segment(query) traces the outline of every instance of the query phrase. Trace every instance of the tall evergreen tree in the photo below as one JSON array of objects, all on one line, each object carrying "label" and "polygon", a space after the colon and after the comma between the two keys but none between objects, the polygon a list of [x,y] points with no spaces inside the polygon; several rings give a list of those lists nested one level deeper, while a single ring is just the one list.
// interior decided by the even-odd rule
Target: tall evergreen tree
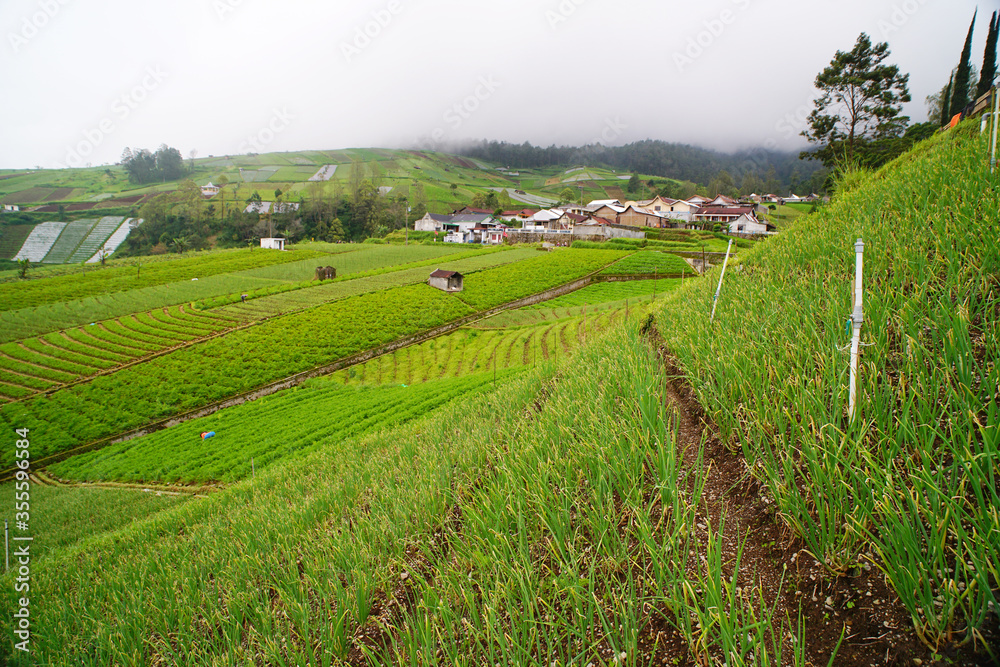
[{"label": "tall evergreen tree", "polygon": [[815,85],[823,94],[814,101],[814,108],[808,117],[809,127],[801,133],[809,142],[819,145],[818,149],[801,153],[802,159],[820,159],[827,167],[859,162],[873,167],[885,160],[875,148],[878,143],[890,142],[902,135],[910,119],[902,114],[902,104],[910,101],[908,74],[900,74],[898,66],[883,63],[891,55],[886,42],[873,45],[867,33],[861,33],[851,52],[837,51],[829,66],[816,76]]},{"label": "tall evergreen tree", "polygon": [[949,108],[949,115],[953,116],[961,111],[968,104],[970,88],[971,60],[971,45],[977,11],[973,18],[968,31],[957,72],[955,76]]},{"label": "tall evergreen tree", "polygon": [[950,77],[942,99],[940,124],[942,127],[948,124],[950,118],[949,111],[949,101],[954,80],[954,72]]},{"label": "tall evergreen tree", "polygon": [[992,16],[986,43],[982,68],[980,78],[977,89],[977,98],[983,95],[991,88],[996,72],[997,44],[998,30],[1000,27],[1000,18],[995,11]]}]

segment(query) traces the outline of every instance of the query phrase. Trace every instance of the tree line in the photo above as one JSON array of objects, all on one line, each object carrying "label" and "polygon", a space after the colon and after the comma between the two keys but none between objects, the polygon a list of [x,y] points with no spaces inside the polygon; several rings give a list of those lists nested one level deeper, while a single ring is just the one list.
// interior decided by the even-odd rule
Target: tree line
[{"label": "tree line", "polygon": [[745,179],[760,184],[757,191],[767,188],[775,193],[806,189],[822,189],[823,179],[813,180],[813,176],[822,170],[821,165],[800,162],[797,153],[774,151],[762,148],[725,153],[685,144],[653,140],[643,140],[616,147],[593,144],[582,146],[534,146],[528,142],[516,143],[483,140],[477,143],[456,147],[458,154],[502,164],[512,169],[525,169],[572,165],[602,166],[626,173],[638,173],[709,186],[724,171],[738,186]]},{"label": "tree line", "polygon": [[125,148],[119,164],[123,167],[132,183],[139,184],[170,181],[182,178],[186,173],[181,153],[178,149],[162,144],[154,153],[144,148],[137,149]]}]

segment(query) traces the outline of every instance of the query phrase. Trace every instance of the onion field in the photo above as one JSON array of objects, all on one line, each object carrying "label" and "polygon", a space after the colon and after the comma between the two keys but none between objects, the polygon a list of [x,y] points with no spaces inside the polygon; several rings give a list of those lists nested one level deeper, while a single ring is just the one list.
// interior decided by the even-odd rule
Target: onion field
[{"label": "onion field", "polygon": [[145,313],[139,313],[89,326],[70,329],[0,345],[0,401],[20,399],[38,391],[47,390],[106,371],[189,341],[205,337],[231,328],[236,321],[215,313],[202,313],[175,306]]},{"label": "onion field", "polygon": [[323,253],[303,250],[284,252],[271,252],[259,250],[240,249],[213,252],[198,256],[183,256],[155,261],[139,262],[140,266],[121,265],[101,267],[60,276],[39,278],[25,281],[12,280],[0,283],[0,309],[7,311],[58,303],[170,283],[183,280],[201,279],[216,275],[305,259],[326,257]]},{"label": "onion field", "polygon": [[693,275],[696,271],[682,258],[673,254],[652,250],[643,250],[634,253],[603,270],[601,275],[648,275],[657,273],[661,275],[679,275],[685,272]]},{"label": "onion field", "polygon": [[589,318],[578,317],[534,326],[512,326],[508,328],[483,330],[475,328],[464,328],[449,334],[381,356],[368,362],[335,373],[331,376],[350,385],[413,384],[476,373],[536,366],[546,361],[568,356],[585,342],[587,336],[610,326],[624,317],[624,309],[601,312]]},{"label": "onion field", "polygon": [[[272,320],[170,352],[147,362],[98,377],[87,383],[60,390],[43,399],[33,398],[0,407],[0,419],[10,428],[31,428],[38,436],[37,456],[55,453],[83,443],[132,429],[154,420],[190,410],[450,321],[472,312],[465,304],[427,285],[414,285],[355,297]],[[10,465],[14,452],[4,451],[0,463]],[[246,354],[246,350],[257,350],[257,355]]]},{"label": "onion field", "polygon": [[[669,301],[657,325],[724,437],[747,458],[752,473],[773,499],[781,519],[832,576],[849,572],[858,563],[872,563],[884,573],[906,610],[916,636],[935,651],[962,641],[984,645],[984,636],[996,628],[1000,586],[1000,240],[997,231],[1000,194],[989,171],[986,139],[970,123],[931,139],[876,174],[854,174],[845,191],[806,222],[786,229],[779,237],[745,253],[727,275],[713,327],[708,320],[714,281],[697,282]],[[844,323],[850,318],[856,239],[864,241],[864,317],[856,419],[848,420],[849,342]]]},{"label": "onion field", "polygon": [[592,273],[629,253],[621,251],[561,249],[521,262],[480,272],[466,278],[463,291],[457,295],[477,311],[483,311],[498,305],[538,293]]},{"label": "onion field", "polygon": [[[337,447],[345,440],[378,429],[389,428],[424,415],[458,397],[471,396],[493,386],[493,374],[479,373],[413,386],[346,387],[327,378],[319,378],[287,391],[246,403],[145,436],[72,457],[49,468],[51,473],[67,480],[188,483],[241,480],[277,461],[321,448]],[[302,419],[303,414],[322,415],[322,419]],[[213,432],[214,436],[203,439],[201,433]]]}]

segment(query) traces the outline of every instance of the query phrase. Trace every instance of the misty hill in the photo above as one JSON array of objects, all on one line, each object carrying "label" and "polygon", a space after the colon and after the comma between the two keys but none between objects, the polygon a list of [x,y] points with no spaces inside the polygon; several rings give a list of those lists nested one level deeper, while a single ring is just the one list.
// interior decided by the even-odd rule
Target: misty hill
[{"label": "misty hill", "polygon": [[511,168],[541,168],[571,164],[600,164],[619,171],[652,175],[709,186],[725,171],[731,176],[735,187],[748,194],[752,191],[783,193],[791,191],[801,194],[822,189],[825,174],[820,162],[801,160],[798,152],[780,152],[757,148],[730,153],[725,153],[690,145],[653,140],[644,140],[617,147],[594,144],[579,147],[565,146],[536,147],[528,143],[519,144],[484,140],[480,143],[458,148],[456,153],[505,165]]}]

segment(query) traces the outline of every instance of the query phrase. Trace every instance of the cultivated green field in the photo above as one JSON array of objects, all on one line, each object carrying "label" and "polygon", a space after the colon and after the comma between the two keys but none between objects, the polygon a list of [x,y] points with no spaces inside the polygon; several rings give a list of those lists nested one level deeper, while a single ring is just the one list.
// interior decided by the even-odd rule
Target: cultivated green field
[{"label": "cultivated green field", "polygon": [[[752,472],[775,501],[780,518],[832,575],[846,573],[859,562],[873,562],[884,574],[905,606],[917,636],[937,649],[960,637],[973,642],[995,624],[1000,576],[1000,495],[1000,393],[1000,242],[996,233],[1000,197],[988,173],[986,141],[967,126],[927,141],[874,175],[855,175],[848,189],[811,219],[747,254],[727,277],[714,328],[707,323],[712,281],[695,283],[669,302],[658,323],[667,345],[677,356],[700,400],[730,443],[743,451]],[[851,314],[850,291],[857,238],[865,242],[865,292],[858,416],[852,424],[847,418],[848,342],[844,324]]]},{"label": "cultivated green field", "polygon": [[[51,467],[51,473],[67,480],[183,483],[206,482],[232,482],[249,476],[254,468],[259,472],[276,461],[334,445],[355,436],[403,423],[425,414],[460,396],[472,396],[491,386],[493,375],[467,373],[462,376],[411,387],[397,386],[356,387],[348,388],[329,378],[316,379],[289,391],[247,403],[140,438],[72,457]],[[322,415],[320,420],[302,419],[303,414]],[[200,433],[215,432],[212,438],[202,439]]]},{"label": "cultivated green field", "polygon": [[[989,172],[986,139],[968,122],[937,135],[876,173],[848,173],[832,202],[764,242],[742,245],[727,271],[713,322],[708,320],[722,267],[684,281],[638,280],[594,284],[546,303],[511,311],[256,400],[66,459],[43,472],[66,479],[67,486],[45,487],[25,478],[39,557],[30,563],[32,655],[14,650],[15,617],[0,613],[0,663],[16,665],[641,665],[986,665],[1000,658],[1000,392],[1000,195]],[[635,274],[679,258],[655,244],[616,243],[539,253],[531,248],[419,259],[387,245],[383,265],[345,280],[202,310],[135,308],[132,327],[85,349],[89,326],[0,349],[3,355],[42,355],[65,338],[61,373],[125,357],[126,346],[213,328],[212,317],[255,324],[66,389],[0,406],[4,429],[29,428],[31,461],[309,369],[617,266]],[[217,168],[289,169],[358,158],[375,162],[387,179],[411,159],[429,168],[505,178],[459,161],[368,149],[359,151],[218,159]],[[856,420],[847,417],[849,291],[858,237],[865,239],[864,320]],[[204,498],[160,498],[138,491],[76,484],[97,479],[203,484]],[[467,272],[464,292],[449,295],[421,284],[430,268],[408,264],[436,260]],[[20,607],[14,570],[0,577],[4,609]],[[562,186],[563,176],[531,173],[538,188]],[[659,243],[690,245],[691,237],[667,236]],[[27,445],[4,448],[6,465]]]}]

